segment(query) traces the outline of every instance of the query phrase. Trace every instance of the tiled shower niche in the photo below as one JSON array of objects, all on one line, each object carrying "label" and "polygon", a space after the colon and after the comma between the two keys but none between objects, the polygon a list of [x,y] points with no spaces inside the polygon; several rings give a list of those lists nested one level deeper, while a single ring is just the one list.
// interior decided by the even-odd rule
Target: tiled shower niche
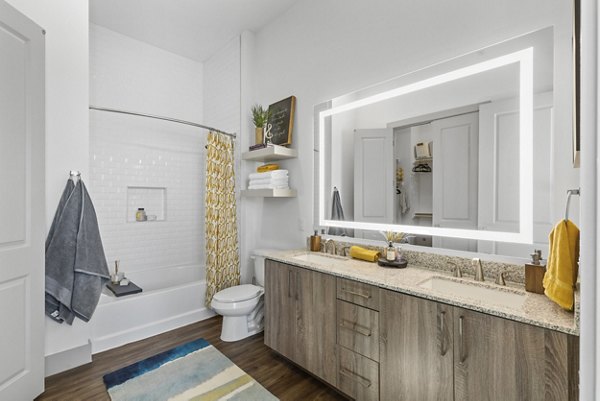
[{"label": "tiled shower niche", "polygon": [[166,220],[166,187],[135,186],[127,186],[127,222],[136,222],[136,213],[139,208],[144,208],[148,218],[148,222],[157,221],[162,221]]}]

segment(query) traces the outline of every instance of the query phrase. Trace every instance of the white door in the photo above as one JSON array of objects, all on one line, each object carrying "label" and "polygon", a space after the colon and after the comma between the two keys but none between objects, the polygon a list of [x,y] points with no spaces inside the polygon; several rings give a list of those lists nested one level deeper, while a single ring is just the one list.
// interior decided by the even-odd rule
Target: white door
[{"label": "white door", "polygon": [[[478,112],[433,121],[431,125],[434,137],[433,156],[434,161],[433,176],[433,227],[476,229],[477,225],[478,167]],[[471,251],[476,251],[477,244],[476,240],[468,240],[457,238],[433,237],[433,247]]]},{"label": "white door", "polygon": [[[393,130],[389,129],[365,129],[355,130],[354,143],[354,220],[358,222],[393,224],[394,218],[395,185],[394,178],[395,171],[394,160],[394,153]],[[355,237],[381,240],[382,236],[378,232],[355,230]]]},{"label": "white door", "polygon": [[2,321],[0,332],[0,400],[14,401],[31,400],[43,392],[44,380],[44,238],[45,234],[44,171],[44,39],[42,29],[2,0],[0,0],[0,186],[1,190],[0,201],[0,314]]},{"label": "white door", "polygon": [[[488,103],[480,107],[480,150],[479,154],[481,179],[479,185],[479,227],[483,230],[518,232],[519,228],[519,122],[518,101],[513,99]],[[534,232],[532,245],[483,241],[479,241],[478,248],[479,252],[526,257],[536,248],[541,249],[547,254],[548,244],[547,237],[553,226],[551,207],[553,203],[552,178],[553,170],[551,157],[554,132],[552,121],[553,104],[551,91],[534,96],[533,130],[535,151],[533,155],[534,175],[534,205],[533,218]],[[483,179],[491,176],[494,179]]]}]

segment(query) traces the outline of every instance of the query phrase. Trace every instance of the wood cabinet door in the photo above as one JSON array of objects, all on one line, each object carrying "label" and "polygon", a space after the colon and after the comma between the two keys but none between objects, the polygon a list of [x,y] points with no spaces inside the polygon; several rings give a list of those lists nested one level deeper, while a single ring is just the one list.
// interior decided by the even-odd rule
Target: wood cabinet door
[{"label": "wood cabinet door", "polygon": [[455,400],[500,401],[528,401],[569,400],[569,369],[568,351],[570,340],[568,335],[521,323],[466,310],[455,308],[454,337],[455,381]]},{"label": "wood cabinet door", "polygon": [[294,276],[288,265],[270,260],[265,260],[265,325],[264,340],[266,345],[289,359],[294,360],[296,331],[295,293]]},{"label": "wood cabinet door", "polygon": [[453,374],[452,307],[434,302],[382,289],[381,294],[380,325],[380,400],[385,401],[390,400],[453,401]]},{"label": "wood cabinet door", "polygon": [[294,271],[296,288],[294,292],[296,300],[296,352],[294,361],[318,377],[335,386],[337,381],[336,334],[336,278],[330,275],[291,266],[289,270]]}]

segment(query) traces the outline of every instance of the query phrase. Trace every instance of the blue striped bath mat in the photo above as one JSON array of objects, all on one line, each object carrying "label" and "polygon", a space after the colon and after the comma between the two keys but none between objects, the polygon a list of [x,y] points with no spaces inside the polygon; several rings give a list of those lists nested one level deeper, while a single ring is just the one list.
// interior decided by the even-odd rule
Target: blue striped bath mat
[{"label": "blue striped bath mat", "polygon": [[104,376],[104,381],[112,401],[168,401],[200,400],[257,401],[279,400],[257,382],[211,345],[203,339],[198,339],[146,359]]}]

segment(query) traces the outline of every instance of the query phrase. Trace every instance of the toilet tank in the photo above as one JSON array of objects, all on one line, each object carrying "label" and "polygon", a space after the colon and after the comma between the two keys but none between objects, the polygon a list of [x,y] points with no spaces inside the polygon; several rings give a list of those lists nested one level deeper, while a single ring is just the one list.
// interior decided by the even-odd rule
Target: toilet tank
[{"label": "toilet tank", "polygon": [[264,283],[265,271],[265,256],[261,256],[261,252],[257,250],[252,257],[254,264],[254,272],[255,284],[264,287],[265,281]]}]

